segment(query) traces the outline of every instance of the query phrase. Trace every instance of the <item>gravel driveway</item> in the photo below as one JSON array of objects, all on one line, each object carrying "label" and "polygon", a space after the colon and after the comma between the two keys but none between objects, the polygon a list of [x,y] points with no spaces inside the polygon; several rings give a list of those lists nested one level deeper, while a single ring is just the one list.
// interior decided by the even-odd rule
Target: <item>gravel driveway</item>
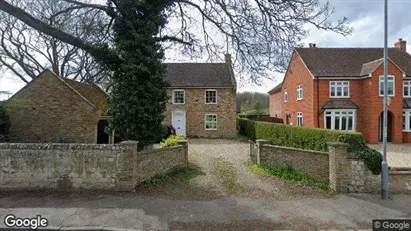
[{"label": "gravel driveway", "polygon": [[[387,148],[387,157],[389,166],[396,167],[411,167],[411,145],[409,144],[396,144],[388,143]],[[381,152],[382,154],[382,143],[378,144],[369,144],[368,146],[372,148]]]},{"label": "gravel driveway", "polygon": [[211,190],[218,195],[224,196],[227,195],[239,195],[247,197],[260,198],[260,197],[284,200],[302,198],[315,198],[333,197],[329,193],[314,186],[301,184],[300,183],[287,181],[271,176],[263,176],[254,174],[245,164],[249,157],[249,143],[242,142],[234,140],[212,139],[191,139],[189,142],[189,162],[190,162],[200,167],[204,174],[193,179],[191,183],[201,187]]}]

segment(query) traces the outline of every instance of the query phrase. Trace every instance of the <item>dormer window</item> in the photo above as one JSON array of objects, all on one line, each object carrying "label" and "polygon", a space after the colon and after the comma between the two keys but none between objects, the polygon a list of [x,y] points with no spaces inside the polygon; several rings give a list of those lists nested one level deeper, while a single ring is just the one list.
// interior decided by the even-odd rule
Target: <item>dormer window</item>
[{"label": "dormer window", "polygon": [[330,84],[330,98],[349,98],[349,81],[331,81]]}]

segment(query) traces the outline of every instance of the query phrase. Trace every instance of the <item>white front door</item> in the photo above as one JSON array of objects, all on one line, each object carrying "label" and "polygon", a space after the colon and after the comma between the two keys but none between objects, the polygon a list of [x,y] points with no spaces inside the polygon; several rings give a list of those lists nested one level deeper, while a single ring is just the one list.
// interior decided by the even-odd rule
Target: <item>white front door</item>
[{"label": "white front door", "polygon": [[173,111],[172,114],[172,125],[175,129],[176,130],[176,134],[182,136],[186,136],[186,115],[185,111]]}]

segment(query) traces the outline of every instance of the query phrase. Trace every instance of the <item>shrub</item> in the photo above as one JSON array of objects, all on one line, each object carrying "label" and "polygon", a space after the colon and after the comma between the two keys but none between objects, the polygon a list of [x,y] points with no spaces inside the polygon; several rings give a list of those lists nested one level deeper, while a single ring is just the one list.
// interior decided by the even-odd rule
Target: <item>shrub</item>
[{"label": "shrub", "polygon": [[8,114],[5,108],[1,105],[0,106],[0,135],[7,137],[8,133],[9,135],[10,123],[10,119]]},{"label": "shrub", "polygon": [[362,159],[371,171],[375,174],[379,174],[381,170],[382,155],[377,151],[368,147],[361,133],[331,130],[327,129],[299,127],[287,125],[255,121],[239,118],[238,121],[239,133],[248,137],[252,140],[261,139],[268,140],[271,144],[288,147],[328,152],[327,142],[342,142],[348,144],[348,152],[353,153],[355,157]]},{"label": "shrub", "polygon": [[177,146],[178,145],[178,141],[180,140],[184,140],[186,138],[182,136],[173,135],[164,140],[160,143],[161,147],[164,148],[173,146]]},{"label": "shrub", "polygon": [[371,171],[375,174],[380,174],[381,172],[381,165],[383,158],[382,154],[376,150],[375,150],[371,148],[367,147],[365,148],[357,151],[353,153],[355,157],[356,157],[365,161],[364,162]]},{"label": "shrub", "polygon": [[343,142],[349,144],[348,151],[351,152],[361,150],[367,146],[361,133],[358,133],[346,131],[339,131],[317,128],[305,128],[281,124],[256,121],[240,118],[238,122],[239,126],[239,133],[248,137],[253,140],[260,139],[268,140],[272,144],[282,146],[328,152],[327,142]]}]

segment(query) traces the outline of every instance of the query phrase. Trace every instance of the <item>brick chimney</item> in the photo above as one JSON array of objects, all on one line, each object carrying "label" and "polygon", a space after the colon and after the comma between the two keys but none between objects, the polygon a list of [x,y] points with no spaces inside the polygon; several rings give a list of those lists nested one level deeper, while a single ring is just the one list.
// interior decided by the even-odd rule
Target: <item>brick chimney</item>
[{"label": "brick chimney", "polygon": [[309,43],[309,47],[312,48],[316,48],[316,44],[314,43]]},{"label": "brick chimney", "polygon": [[397,48],[404,52],[406,52],[406,41],[404,40],[401,39],[403,38],[399,38],[397,42],[394,43],[395,48]]},{"label": "brick chimney", "polygon": [[232,61],[231,54],[227,53],[225,55],[225,62],[231,66],[232,65]]}]

